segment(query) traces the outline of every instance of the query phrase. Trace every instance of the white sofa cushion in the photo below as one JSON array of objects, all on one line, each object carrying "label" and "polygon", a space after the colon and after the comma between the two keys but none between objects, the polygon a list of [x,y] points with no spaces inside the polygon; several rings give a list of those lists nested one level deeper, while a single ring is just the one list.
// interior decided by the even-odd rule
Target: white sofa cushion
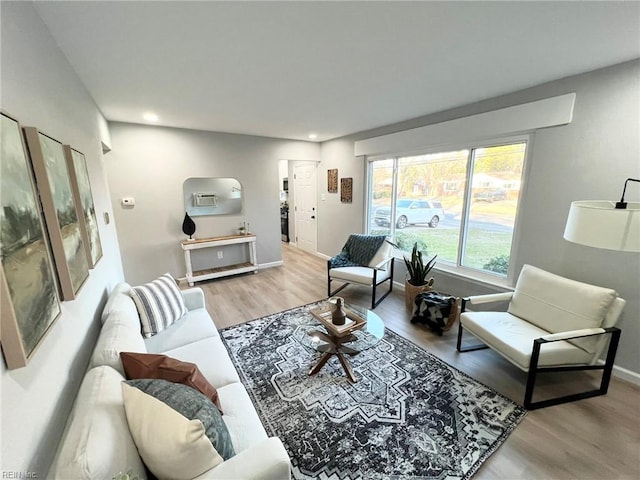
[{"label": "white sofa cushion", "polygon": [[105,365],[109,366],[117,370],[123,377],[125,374],[119,354],[123,352],[148,353],[144,341],[139,330],[126,323],[116,322],[112,322],[110,318],[103,326],[90,360],[90,368]]},{"label": "white sofa cushion", "polygon": [[[237,372],[220,337],[209,337],[193,343],[174,349],[162,352],[152,352],[155,353],[162,353],[166,355],[180,360],[197,364],[201,372],[205,377],[216,389],[232,383],[240,382]],[[222,408],[226,415],[223,404]]]},{"label": "white sofa cushion", "polygon": [[[526,264],[521,272],[512,298],[507,311],[548,332],[555,333],[572,330],[600,327],[611,304],[617,296],[616,291],[564,278]],[[597,339],[583,339],[571,341],[590,353],[595,351]]]},{"label": "white sofa cushion", "polygon": [[[341,267],[337,268],[333,268],[329,270],[329,276],[333,279],[337,279],[371,286],[373,283],[373,268],[365,267]],[[377,279],[378,283],[390,277],[390,271],[378,270],[377,273]]]},{"label": "white sofa cushion", "polygon": [[153,353],[162,353],[200,340],[204,338],[219,337],[219,333],[216,327],[206,309],[198,309],[187,312],[183,317],[176,321],[166,329],[154,336],[144,339],[148,352]]},{"label": "white sofa cushion", "polygon": [[103,327],[112,324],[120,324],[128,326],[131,329],[138,332],[139,335],[142,336],[141,324],[135,307],[131,298],[127,296],[128,300],[133,308],[133,312],[124,310],[119,310],[115,311],[105,319],[103,323]]},{"label": "white sofa cushion", "polygon": [[130,285],[126,283],[121,283],[116,285],[110,294],[102,313],[101,318],[103,325],[109,317],[115,313],[120,313],[126,317],[134,319],[139,325],[139,320],[136,307],[129,293],[131,289]]},{"label": "white sofa cushion", "polygon": [[183,316],[187,312],[183,297],[174,279],[168,272],[155,280],[143,285],[132,287],[129,293],[135,304],[137,309],[142,327],[143,336],[150,337],[165,329]]},{"label": "white sofa cushion", "polygon": [[238,479],[247,480],[291,480],[291,465],[289,457],[280,439],[276,437],[271,437],[255,443],[250,447],[213,469],[194,479],[195,480],[211,480],[215,479],[222,480]]},{"label": "white sofa cushion", "polygon": [[[532,324],[506,312],[466,312],[460,315],[461,325],[485,343],[492,347],[523,370],[528,372],[533,346],[533,340],[547,334],[548,332]],[[567,341],[558,341],[542,345],[538,365],[543,366],[550,366],[570,364],[589,364],[592,358],[591,354]]]},{"label": "white sofa cushion", "polygon": [[102,480],[111,478],[119,472],[127,472],[130,468],[141,480],[146,479],[145,471],[128,428],[123,402],[121,383],[124,379],[117,371],[107,366],[101,366],[88,371],[83,380],[71,413],[56,456],[46,478],[63,480],[76,479]]},{"label": "white sofa cushion", "polygon": [[240,383],[233,383],[217,389],[220,401],[224,414],[222,418],[227,426],[235,451],[239,452],[246,449],[264,439],[268,438],[263,426],[257,414],[249,396],[244,386]]},{"label": "white sofa cushion", "polygon": [[138,388],[122,383],[124,406],[130,431],[142,458],[149,469],[159,480],[189,480],[205,472],[224,461],[207,437],[203,423],[196,419],[190,420],[171,408],[160,400],[139,390]]}]

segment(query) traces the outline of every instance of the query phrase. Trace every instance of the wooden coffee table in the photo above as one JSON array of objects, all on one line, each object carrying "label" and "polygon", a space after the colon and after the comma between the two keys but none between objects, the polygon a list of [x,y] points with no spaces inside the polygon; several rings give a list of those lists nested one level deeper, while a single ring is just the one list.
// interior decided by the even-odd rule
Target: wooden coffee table
[{"label": "wooden coffee table", "polygon": [[294,334],[294,338],[304,346],[315,351],[323,353],[319,360],[309,371],[309,375],[317,374],[332,356],[336,356],[349,380],[354,383],[358,380],[346,355],[355,355],[376,345],[384,336],[384,324],[381,318],[372,311],[365,308],[353,305],[345,305],[345,310],[351,310],[366,321],[361,328],[343,335],[338,335],[327,328],[318,320],[309,313],[310,321],[299,324]]}]

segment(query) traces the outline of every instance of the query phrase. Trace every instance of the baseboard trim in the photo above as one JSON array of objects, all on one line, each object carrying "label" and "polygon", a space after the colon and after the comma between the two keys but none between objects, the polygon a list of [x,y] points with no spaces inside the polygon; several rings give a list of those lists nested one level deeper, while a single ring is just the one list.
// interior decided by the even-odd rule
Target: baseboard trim
[{"label": "baseboard trim", "polygon": [[628,381],[633,384],[640,385],[640,373],[636,372],[614,365],[613,368],[612,375],[617,378]]},{"label": "baseboard trim", "polygon": [[283,264],[285,263],[282,260],[278,261],[259,264],[258,267],[259,270],[263,269],[276,267],[285,265]]}]

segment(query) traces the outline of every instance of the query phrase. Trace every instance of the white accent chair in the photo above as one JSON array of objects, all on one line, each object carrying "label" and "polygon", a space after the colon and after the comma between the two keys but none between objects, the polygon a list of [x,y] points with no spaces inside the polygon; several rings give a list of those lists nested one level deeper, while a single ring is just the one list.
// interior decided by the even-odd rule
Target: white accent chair
[{"label": "white accent chair", "polygon": [[[381,245],[368,265],[337,267],[332,268],[331,259],[327,261],[327,284],[328,296],[332,296],[343,290],[348,284],[353,283],[368,286],[372,288],[372,296],[371,309],[373,309],[392,292],[393,284],[394,262],[393,251],[393,247],[389,242],[385,241]],[[389,281],[389,288],[380,298],[376,299],[376,293],[377,287],[386,281]],[[332,291],[331,284],[333,280],[344,282],[341,286]]]},{"label": "white accent chair", "polygon": [[[625,305],[625,300],[619,297],[615,291],[561,277],[526,264],[521,272],[514,292],[474,296],[463,299],[456,350],[460,352],[491,348],[519,368],[528,374],[524,405],[529,410],[607,394],[621,329],[614,327]],[[565,396],[532,402],[537,373],[578,370],[603,370],[600,388]],[[467,311],[468,306],[500,301],[509,302],[507,311]],[[484,344],[462,347],[462,338],[464,329],[481,340]],[[605,365],[597,362],[607,347]]]}]

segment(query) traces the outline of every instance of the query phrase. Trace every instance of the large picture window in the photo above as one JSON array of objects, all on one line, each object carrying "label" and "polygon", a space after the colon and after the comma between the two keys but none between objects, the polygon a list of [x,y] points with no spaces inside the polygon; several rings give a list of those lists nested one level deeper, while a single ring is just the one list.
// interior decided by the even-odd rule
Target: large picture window
[{"label": "large picture window", "polygon": [[438,255],[438,263],[453,267],[466,268],[499,276],[506,277],[510,260],[528,138],[519,138],[504,142],[469,146],[464,148],[406,156],[392,156],[369,159],[368,214],[367,224],[369,233],[389,235],[402,251],[409,252],[416,241],[421,250],[429,255]]}]

